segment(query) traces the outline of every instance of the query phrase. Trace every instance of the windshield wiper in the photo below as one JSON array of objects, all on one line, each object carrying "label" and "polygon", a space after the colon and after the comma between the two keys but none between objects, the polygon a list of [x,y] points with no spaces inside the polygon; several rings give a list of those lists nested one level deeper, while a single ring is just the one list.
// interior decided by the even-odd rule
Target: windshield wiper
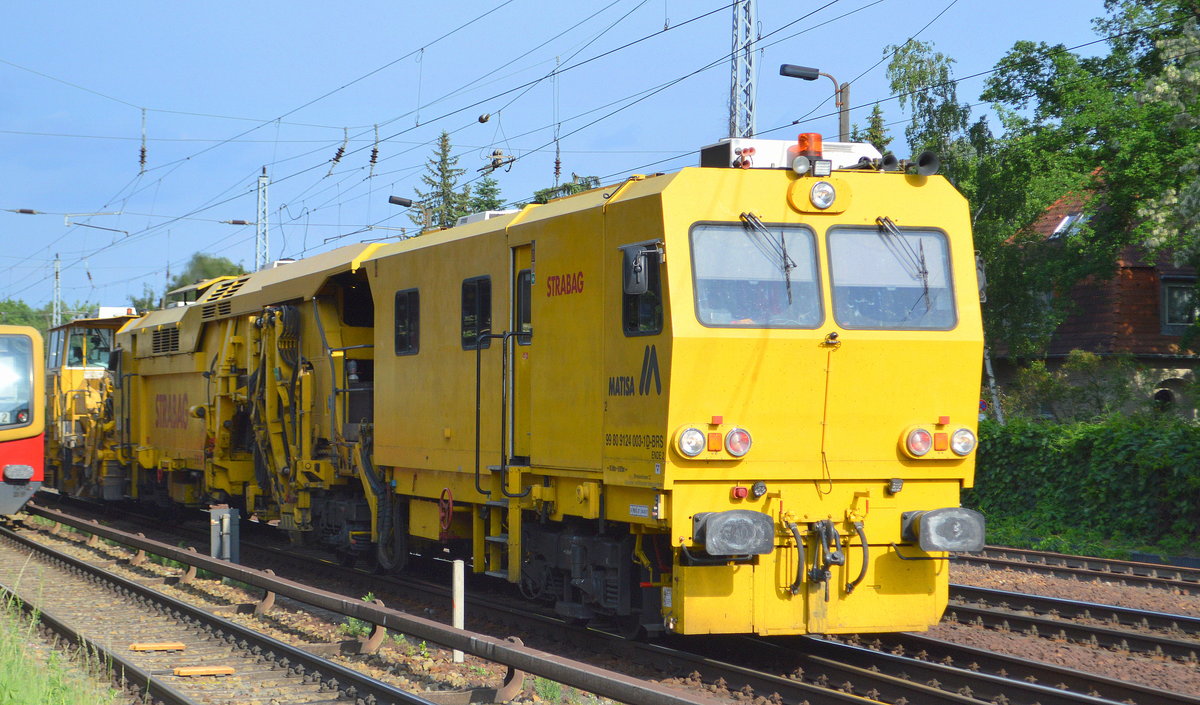
[{"label": "windshield wiper", "polygon": [[759,234],[760,238],[751,237],[751,240],[766,257],[778,265],[784,277],[789,307],[792,303],[792,296],[790,278],[790,272],[797,266],[787,253],[785,233],[781,230],[779,241],[775,241],[771,232],[756,214],[744,211],[740,216],[749,232]]},{"label": "windshield wiper", "polygon": [[879,236],[897,261],[906,269],[906,273],[912,278],[921,282],[922,286],[922,296],[917,302],[924,301],[927,313],[932,307],[929,295],[929,273],[923,248],[923,242],[918,240],[915,250],[912,244],[901,232],[891,219],[885,216],[876,217],[876,222],[879,227]]}]

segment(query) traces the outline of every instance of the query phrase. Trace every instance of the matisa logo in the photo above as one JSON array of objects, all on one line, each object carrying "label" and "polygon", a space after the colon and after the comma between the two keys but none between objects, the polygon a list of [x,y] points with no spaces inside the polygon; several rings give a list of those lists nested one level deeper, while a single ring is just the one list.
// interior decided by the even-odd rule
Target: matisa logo
[{"label": "matisa logo", "polygon": [[546,296],[550,297],[582,293],[584,288],[584,273],[581,271],[571,274],[557,275],[552,275],[547,278],[547,285]]},{"label": "matisa logo", "polygon": [[159,428],[186,428],[188,423],[188,398],[186,393],[182,394],[157,394],[155,400],[156,407],[155,426]]},{"label": "matisa logo", "polygon": [[[642,396],[650,395],[652,388],[656,395],[661,395],[662,386],[656,347],[652,345],[647,345],[644,352],[641,374],[636,387],[636,394]],[[608,378],[608,396],[635,396],[634,376],[613,376]]]}]

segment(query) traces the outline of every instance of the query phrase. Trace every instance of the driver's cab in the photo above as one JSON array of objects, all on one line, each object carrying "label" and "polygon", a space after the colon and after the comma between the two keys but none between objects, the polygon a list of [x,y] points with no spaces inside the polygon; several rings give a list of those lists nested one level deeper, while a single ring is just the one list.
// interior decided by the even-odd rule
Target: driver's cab
[{"label": "driver's cab", "polygon": [[51,329],[47,338],[46,374],[47,416],[56,422],[47,428],[47,464],[49,468],[73,464],[72,456],[83,450],[87,437],[106,394],[105,381],[114,347],[115,333],[138,314],[132,307],[102,307],[83,318],[79,318]]}]

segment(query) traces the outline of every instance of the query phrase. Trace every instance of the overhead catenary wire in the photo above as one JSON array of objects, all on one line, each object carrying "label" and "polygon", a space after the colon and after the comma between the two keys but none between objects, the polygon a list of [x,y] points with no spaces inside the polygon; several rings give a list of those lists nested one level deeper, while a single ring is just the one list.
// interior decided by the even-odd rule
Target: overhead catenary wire
[{"label": "overhead catenary wire", "polygon": [[[877,101],[873,101],[864,103],[860,106],[855,106],[854,110],[863,107],[868,107],[875,104],[882,102],[886,100],[896,99],[896,95],[888,98]],[[969,79],[983,75],[991,72],[980,72],[982,73],[973,74],[969,76],[965,76],[961,78],[953,79],[957,82],[958,81],[970,80]],[[619,111],[614,111],[596,121],[589,123],[578,129],[585,129],[591,125],[612,115]],[[210,202],[213,202],[211,207],[217,205],[228,202],[232,199],[217,200],[211,199],[210,198]],[[234,198],[239,198],[249,192],[248,190],[244,190],[244,191],[235,195]],[[670,161],[672,157],[668,157],[668,158],[654,162],[655,164],[660,163],[664,163]],[[773,131],[781,129],[785,129],[789,125],[783,125],[777,128],[773,128],[769,131]],[[527,153],[531,153],[537,151],[542,148],[538,148],[533,150],[528,150]],[[202,208],[191,212],[199,212],[207,208]],[[1097,42],[1091,42],[1078,46],[1085,46],[1088,44],[1092,44]],[[543,148],[551,144],[549,141],[546,145],[542,145]],[[625,106],[620,109],[625,109],[631,106]],[[161,227],[162,224],[159,224],[153,227]],[[818,118],[813,118],[818,119],[825,116],[818,116]],[[386,222],[387,218],[383,221],[377,221],[380,222]],[[687,76],[677,79],[681,80]],[[101,248],[100,252],[101,251],[107,248]],[[1096,41],[1106,41],[1102,39]],[[95,254],[96,250],[91,253]],[[305,169],[305,172],[310,170]],[[354,198],[360,197],[359,195]],[[120,244],[119,242],[114,244]],[[303,172],[297,172],[300,173],[305,173]]]}]

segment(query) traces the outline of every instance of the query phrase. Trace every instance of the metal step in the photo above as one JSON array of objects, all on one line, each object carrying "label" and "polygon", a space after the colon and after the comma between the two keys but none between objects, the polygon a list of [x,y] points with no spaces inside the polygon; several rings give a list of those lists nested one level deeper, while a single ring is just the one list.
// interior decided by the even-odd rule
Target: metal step
[{"label": "metal step", "polygon": [[502,499],[494,500],[489,500],[485,502],[485,506],[494,507],[507,508],[509,504],[509,500],[506,498]]},{"label": "metal step", "polygon": [[507,532],[502,534],[492,535],[485,537],[485,541],[490,543],[494,543],[507,545],[509,541],[508,540],[508,536]]},{"label": "metal step", "polygon": [[485,575],[492,577],[501,578],[507,580],[509,575],[509,570],[488,570],[490,571],[485,571]]}]

